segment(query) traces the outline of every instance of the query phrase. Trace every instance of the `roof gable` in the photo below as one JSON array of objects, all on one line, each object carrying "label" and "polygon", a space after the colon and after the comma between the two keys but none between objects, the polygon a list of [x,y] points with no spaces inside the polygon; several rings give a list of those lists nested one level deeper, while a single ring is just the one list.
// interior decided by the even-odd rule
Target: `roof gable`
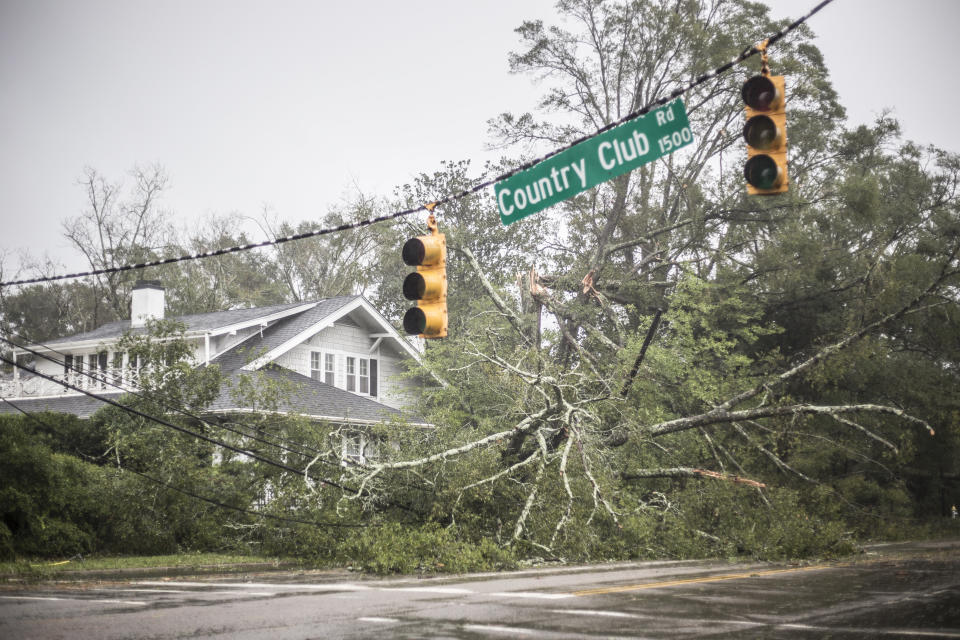
[{"label": "roof gable", "polygon": [[356,296],[347,302],[339,305],[323,304],[337,299],[333,299],[319,303],[316,307],[307,312],[278,324],[272,327],[273,331],[265,330],[263,338],[247,345],[247,353],[252,356],[241,368],[246,371],[256,370],[275,360],[291,349],[301,344],[316,334],[350,313],[359,310],[365,311],[368,317],[380,330],[377,335],[393,338],[406,354],[420,362],[420,353],[378,312],[361,296]]}]

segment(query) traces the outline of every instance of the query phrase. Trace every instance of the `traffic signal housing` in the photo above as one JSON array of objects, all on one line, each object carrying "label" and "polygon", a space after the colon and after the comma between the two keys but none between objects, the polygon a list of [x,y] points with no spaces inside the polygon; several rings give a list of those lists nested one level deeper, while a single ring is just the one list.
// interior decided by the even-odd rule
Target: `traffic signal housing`
[{"label": "traffic signal housing", "polygon": [[431,214],[428,223],[429,234],[407,240],[402,249],[403,262],[410,266],[416,266],[417,271],[407,275],[403,283],[403,294],[409,300],[417,300],[417,306],[407,310],[403,319],[404,330],[408,334],[418,335],[423,338],[441,338],[447,336],[448,320],[446,301],[447,286],[446,269],[446,250],[445,235],[438,232],[436,221]]},{"label": "traffic signal housing", "polygon": [[744,167],[744,175],[749,195],[771,195],[788,191],[787,152],[784,77],[764,75],[753,76],[745,82],[742,88],[742,97],[746,105],[746,123],[743,130],[743,137],[747,144],[748,159]]}]

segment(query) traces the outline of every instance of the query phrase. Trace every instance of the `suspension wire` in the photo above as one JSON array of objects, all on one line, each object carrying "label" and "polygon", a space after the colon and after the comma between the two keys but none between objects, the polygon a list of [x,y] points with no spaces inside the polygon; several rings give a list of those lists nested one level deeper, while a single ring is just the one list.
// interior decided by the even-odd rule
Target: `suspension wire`
[{"label": "suspension wire", "polygon": [[[281,462],[277,462],[251,451],[242,449],[193,431],[160,418],[152,416],[133,407],[128,406],[101,395],[96,394],[67,382],[58,380],[53,376],[35,370],[31,373],[59,385],[118,408],[127,412],[183,433],[246,456],[283,470],[307,477],[307,469],[299,470]],[[320,477],[319,482],[358,496],[362,495],[363,491],[343,485],[326,477]],[[384,504],[419,515],[415,508],[389,499]],[[0,354],[0,361],[22,370],[29,371],[26,367]],[[0,340],[10,342],[1,336]]]},{"label": "suspension wire", "polygon": [[[250,515],[291,523],[315,526],[319,528],[335,527],[346,528],[365,528],[382,525],[376,524],[372,525],[353,523],[344,523],[328,521],[312,521],[275,515],[267,512],[261,512],[223,503],[217,500],[197,494],[185,489],[171,485],[142,472],[126,467],[117,467],[122,471],[132,473],[163,487],[190,497],[213,505],[223,509],[230,510]],[[52,429],[51,425],[37,416],[33,413],[28,412],[16,404],[5,398],[0,398],[7,404],[22,414],[37,425]]]},{"label": "suspension wire", "polygon": [[[94,393],[65,381],[58,380],[53,376],[37,371],[32,371],[33,374],[97,400],[118,408],[129,413],[209,443],[246,456],[283,470],[299,475],[304,475],[304,471],[292,467],[284,463],[275,461],[264,457],[257,453],[237,447],[162,419],[116,401],[110,398]],[[350,493],[359,494],[358,490],[347,487],[322,477],[319,481]],[[27,368],[0,354],[0,361],[26,371]]]},{"label": "suspension wire", "polygon": [[560,147],[497,176],[477,183],[473,186],[424,205],[368,219],[248,244],[138,263],[58,275],[0,282],[0,287],[40,283],[121,272],[219,256],[360,228],[396,219],[422,211],[432,212],[436,206],[443,206],[465,198],[530,168],[575,146],[664,105],[697,87],[719,76],[774,44],[801,25],[834,0],[823,0],[806,14],[764,40],[762,44],[747,47],[735,58],[662,97],[602,127],[593,133],[581,136]]},{"label": "suspension wire", "polygon": [[[155,402],[168,409],[200,422],[204,426],[219,428],[293,454],[308,457],[312,454],[316,454],[316,462],[329,467],[340,467],[337,463],[321,458],[324,452],[301,442],[280,436],[273,436],[276,442],[268,440],[243,430],[233,428],[217,422],[211,422],[181,407],[176,406],[160,398],[151,397],[141,386],[139,391],[129,391],[122,386],[110,381],[108,376],[99,376],[75,367],[69,367],[71,371],[91,380],[107,384],[126,393],[150,402]],[[39,352],[24,345],[16,343],[0,334],[1,341],[67,369],[66,363]],[[30,340],[15,332],[7,331],[8,335],[14,335],[22,340],[61,355],[68,355],[42,343]],[[356,490],[344,487],[324,477],[321,481],[337,488],[356,493]],[[342,462],[354,467],[363,467],[362,463],[347,459]],[[293,446],[300,447],[300,451],[280,444],[284,442],[289,443]],[[248,456],[253,454],[247,450],[243,450]],[[389,503],[402,508],[404,506],[394,503]],[[21,369],[29,370],[22,366],[14,365]],[[412,486],[401,481],[402,486]],[[54,378],[51,379],[58,384],[62,384]],[[424,489],[414,486],[418,491]],[[238,423],[230,422],[238,427]]]},{"label": "suspension wire", "polygon": [[[77,374],[112,387],[121,391],[150,402],[155,402],[168,409],[200,422],[204,426],[220,428],[225,430],[277,448],[283,451],[309,457],[310,455],[323,453],[322,451],[300,442],[280,436],[272,436],[277,442],[270,441],[263,436],[255,435],[219,422],[211,422],[183,408],[167,402],[161,397],[152,397],[139,384],[132,390],[110,380],[110,376],[106,375],[101,376],[89,373],[83,369],[71,366],[69,370]],[[59,366],[68,368],[65,361],[56,359],[18,343],[12,341],[0,335],[0,340]],[[40,342],[30,340],[20,334],[13,332],[7,332],[21,340],[62,356],[66,354]],[[300,450],[290,448],[282,444],[284,441],[302,449]],[[331,462],[319,460],[322,464],[335,465]]]}]

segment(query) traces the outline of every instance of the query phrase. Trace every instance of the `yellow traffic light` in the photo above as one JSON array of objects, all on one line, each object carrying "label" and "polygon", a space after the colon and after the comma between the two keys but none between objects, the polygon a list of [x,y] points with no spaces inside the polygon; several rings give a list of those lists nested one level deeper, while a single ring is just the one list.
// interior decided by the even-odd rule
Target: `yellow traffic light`
[{"label": "yellow traffic light", "polygon": [[431,234],[409,239],[403,246],[402,255],[404,262],[408,265],[417,267],[417,271],[406,276],[403,285],[403,294],[408,300],[417,300],[417,306],[407,310],[403,319],[405,333],[418,335],[424,338],[441,338],[447,336],[448,320],[446,302],[447,284],[445,259],[446,255],[445,235],[439,233],[434,216],[431,214],[428,220],[428,228]]},{"label": "yellow traffic light", "polygon": [[746,123],[742,132],[747,145],[748,158],[743,170],[748,192],[752,195],[767,195],[781,193],[788,191],[787,152],[784,76],[757,75],[747,80],[742,87],[742,96],[746,106]]}]

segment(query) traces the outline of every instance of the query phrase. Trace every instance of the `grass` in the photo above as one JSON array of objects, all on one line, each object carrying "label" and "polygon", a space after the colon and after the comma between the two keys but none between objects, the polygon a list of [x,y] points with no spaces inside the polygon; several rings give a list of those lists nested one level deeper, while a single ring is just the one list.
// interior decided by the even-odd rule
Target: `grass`
[{"label": "grass", "polygon": [[281,562],[278,558],[214,553],[183,553],[179,554],[152,556],[101,556],[65,559],[22,559],[12,562],[0,562],[0,574],[32,575],[41,574],[46,576],[67,571],[84,570],[91,571],[169,567],[180,568],[219,566],[236,564],[265,563],[277,564]]}]

